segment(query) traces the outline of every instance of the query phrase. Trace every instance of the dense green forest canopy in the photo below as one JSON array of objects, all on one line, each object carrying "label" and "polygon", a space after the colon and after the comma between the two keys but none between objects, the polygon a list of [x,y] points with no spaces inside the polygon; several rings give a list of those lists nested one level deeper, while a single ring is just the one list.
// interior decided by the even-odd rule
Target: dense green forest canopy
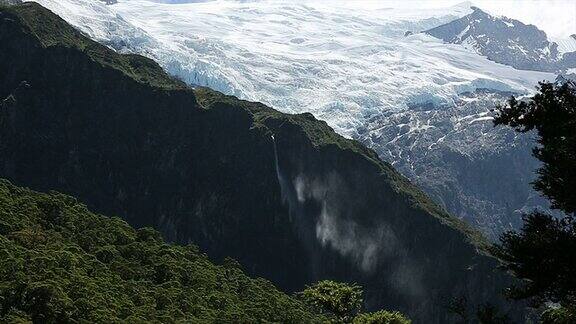
[{"label": "dense green forest canopy", "polygon": [[182,246],[166,244],[157,232],[149,228],[135,230],[119,218],[110,218],[92,213],[74,198],[54,192],[45,194],[17,187],[4,180],[0,180],[0,322],[33,321],[38,323],[95,322],[214,322],[238,322],[253,323],[262,321],[292,323],[322,322],[323,317],[314,314],[301,302],[280,292],[265,279],[249,279],[232,259],[221,265],[212,264],[194,245]]},{"label": "dense green forest canopy", "polygon": [[0,322],[69,323],[85,322],[96,323],[136,322],[239,323],[259,323],[263,322],[286,323],[354,323],[409,324],[405,316],[397,312],[380,311],[373,313],[359,313],[362,306],[362,290],[360,286],[323,280],[294,297],[281,293],[267,280],[247,278],[236,260],[226,259],[222,265],[215,265],[193,245],[181,246],[164,243],[158,232],[149,228],[134,229],[121,219],[94,214],[74,198],[55,192],[44,194],[15,186],[0,178]]}]

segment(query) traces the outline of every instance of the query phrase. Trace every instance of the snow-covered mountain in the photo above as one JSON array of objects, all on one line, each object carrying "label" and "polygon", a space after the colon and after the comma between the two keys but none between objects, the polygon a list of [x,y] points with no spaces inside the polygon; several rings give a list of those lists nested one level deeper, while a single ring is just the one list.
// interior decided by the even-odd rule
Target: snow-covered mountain
[{"label": "snow-covered mountain", "polygon": [[136,52],[155,59],[172,74],[191,84],[202,85],[245,99],[263,102],[285,112],[309,112],[326,121],[341,134],[357,139],[376,150],[385,159],[425,189],[452,213],[473,223],[492,236],[519,223],[518,211],[529,206],[541,204],[542,200],[529,188],[536,162],[530,155],[530,142],[519,139],[509,130],[492,128],[490,110],[509,95],[530,93],[538,81],[555,79],[552,73],[523,70],[497,63],[458,44],[450,44],[420,31],[432,30],[478,11],[465,4],[444,9],[364,9],[324,2],[291,3],[270,1],[180,1],[120,0],[114,6],[91,0],[37,0],[95,39],[123,52]]},{"label": "snow-covered mountain", "polygon": [[532,25],[527,25],[517,20],[493,16],[476,7],[471,7],[473,12],[461,18],[440,26],[424,31],[428,34],[453,44],[461,44],[496,62],[512,66],[519,69],[545,71],[561,73],[571,68],[576,68],[576,60],[574,56],[576,51],[570,39],[562,42],[562,50],[557,43],[549,41],[545,32]]}]

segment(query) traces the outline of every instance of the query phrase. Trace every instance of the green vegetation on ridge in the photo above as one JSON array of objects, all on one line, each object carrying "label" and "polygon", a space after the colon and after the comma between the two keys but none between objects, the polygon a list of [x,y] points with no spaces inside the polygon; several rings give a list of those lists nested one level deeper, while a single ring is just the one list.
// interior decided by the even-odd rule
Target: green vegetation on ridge
[{"label": "green vegetation on ridge", "polygon": [[22,28],[22,32],[31,34],[40,42],[43,47],[48,48],[55,46],[78,49],[95,61],[105,66],[121,72],[139,82],[163,89],[185,89],[186,85],[165,73],[163,69],[154,61],[139,55],[129,54],[119,54],[85,36],[58,16],[53,14],[47,14],[47,9],[35,3],[25,3],[19,5],[3,8],[2,15],[9,14],[11,19],[18,19],[26,28]]},{"label": "green vegetation on ridge", "polygon": [[267,280],[247,278],[234,261],[225,262],[222,266],[213,265],[194,245],[180,246],[165,244],[157,231],[147,228],[135,230],[118,218],[110,218],[94,214],[72,197],[57,193],[44,194],[17,187],[4,180],[0,181],[0,322],[33,321],[38,323],[95,322],[235,322],[239,323],[272,322],[295,323],[320,322],[323,317],[312,314],[301,302],[278,291]]},{"label": "green vegetation on ridge", "polygon": [[311,113],[293,114],[284,114],[261,103],[241,100],[235,97],[223,94],[205,87],[197,87],[194,92],[200,105],[206,109],[216,106],[224,105],[243,109],[251,114],[254,127],[268,128],[270,122],[277,122],[295,125],[301,130],[316,148],[320,149],[332,146],[344,151],[350,151],[362,156],[372,163],[380,175],[388,180],[396,192],[401,194],[412,206],[423,210],[437,218],[444,224],[466,234],[468,240],[479,247],[483,253],[489,253],[490,244],[482,234],[463,221],[450,215],[437,204],[432,201],[425,193],[400,174],[388,163],[381,160],[375,151],[371,150],[355,140],[345,138],[339,135],[324,121],[316,119]]},{"label": "green vegetation on ridge", "polygon": [[0,178],[0,322],[69,323],[85,322],[102,323],[124,322],[131,323],[140,322],[249,323],[264,322],[287,323],[351,323],[410,324],[402,314],[383,310],[375,313],[358,313],[362,306],[362,290],[360,286],[328,281],[323,281],[306,289],[296,298],[285,295],[264,279],[251,279],[245,276],[236,260],[226,259],[222,266],[214,265],[194,245],[180,246],[164,243],[157,231],[147,228],[135,230],[122,220],[94,214],[72,197],[54,192],[44,194],[15,186]]}]

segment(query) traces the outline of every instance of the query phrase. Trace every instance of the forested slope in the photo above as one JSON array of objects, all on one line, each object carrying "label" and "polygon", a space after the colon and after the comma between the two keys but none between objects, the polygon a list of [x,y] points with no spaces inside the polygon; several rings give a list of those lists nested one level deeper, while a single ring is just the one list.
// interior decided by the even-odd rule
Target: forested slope
[{"label": "forested slope", "polygon": [[193,245],[181,246],[165,244],[158,232],[150,228],[134,229],[118,217],[110,218],[93,213],[72,197],[54,192],[45,194],[14,186],[4,179],[0,181],[0,321],[5,323],[20,320],[32,320],[37,323],[61,323],[85,321],[95,323],[134,322],[238,322],[253,323],[262,321],[299,323],[306,322],[321,322],[322,318],[312,313],[300,302],[280,292],[269,282],[263,279],[249,279],[240,269],[238,263],[230,259],[220,266],[214,264]]}]

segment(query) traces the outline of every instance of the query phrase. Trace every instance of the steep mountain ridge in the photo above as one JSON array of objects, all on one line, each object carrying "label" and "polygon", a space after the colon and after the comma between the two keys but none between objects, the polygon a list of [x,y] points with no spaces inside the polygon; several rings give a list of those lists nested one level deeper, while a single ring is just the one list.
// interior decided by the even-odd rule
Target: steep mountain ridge
[{"label": "steep mountain ridge", "polygon": [[[156,60],[171,74],[191,85],[205,86],[243,99],[262,102],[283,112],[296,113],[308,112],[325,121],[340,134],[357,140],[376,151],[380,157],[416,183],[452,214],[470,223],[494,240],[504,231],[516,228],[522,210],[536,206],[545,207],[546,203],[530,186],[538,162],[530,154],[531,141],[517,136],[510,130],[492,127],[490,110],[513,94],[521,96],[529,93],[538,81],[555,79],[552,73],[519,70],[492,61],[459,45],[449,44],[422,32],[404,36],[407,30],[417,32],[448,23],[472,12],[467,4],[434,10],[411,8],[407,10],[390,8],[371,10],[341,8],[338,4],[319,1],[285,3],[273,1],[212,1],[197,3],[175,4],[165,1],[131,0],[108,6],[93,0],[37,0],[94,39],[123,53],[138,53]],[[511,189],[504,188],[498,179],[505,179]]]},{"label": "steep mountain ridge", "polygon": [[35,3],[0,9],[0,72],[0,96],[4,99],[0,107],[0,176],[38,190],[57,190],[77,196],[98,212],[123,216],[134,226],[150,225],[160,230],[168,240],[184,243],[195,242],[215,260],[228,256],[238,259],[249,274],[266,277],[288,292],[300,289],[307,283],[325,278],[359,282],[366,287],[368,307],[372,309],[383,306],[404,311],[417,321],[442,323],[452,319],[443,306],[447,298],[464,296],[472,303],[490,302],[512,308],[500,296],[500,288],[511,279],[496,270],[497,261],[483,253],[484,239],[462,222],[448,215],[373,152],[354,141],[338,136],[326,123],[316,120],[311,114],[285,115],[261,104],[244,101],[204,88],[192,89],[169,77],[151,60],[135,55],[120,55],[86,38],[52,13]]},{"label": "steep mountain ridge", "polygon": [[576,68],[576,52],[560,53],[557,43],[549,41],[545,32],[532,25],[527,25],[517,20],[504,17],[495,17],[477,7],[471,6],[473,12],[461,18],[448,23],[425,31],[425,33],[453,44],[461,44],[471,49],[493,61],[512,66],[518,69],[563,73],[572,68]]}]

